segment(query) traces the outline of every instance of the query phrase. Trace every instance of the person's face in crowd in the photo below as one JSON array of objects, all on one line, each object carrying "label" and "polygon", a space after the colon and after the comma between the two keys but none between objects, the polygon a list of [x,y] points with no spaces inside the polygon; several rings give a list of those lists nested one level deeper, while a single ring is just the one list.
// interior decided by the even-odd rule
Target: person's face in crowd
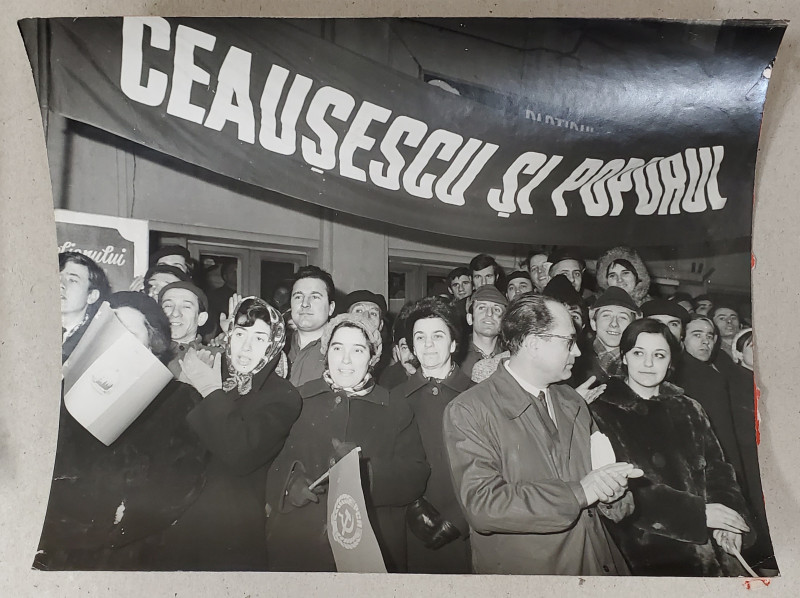
[{"label": "person's face in crowd", "polygon": [[235,262],[223,266],[221,273],[221,277],[226,285],[232,289],[237,289],[237,284],[238,264]]},{"label": "person's face in crowd", "polygon": [[462,300],[471,295],[473,291],[473,287],[472,278],[466,275],[462,275],[452,280],[450,286],[450,290],[455,300]]},{"label": "person's face in crowd", "polygon": [[291,298],[291,311],[292,319],[298,330],[306,332],[316,331],[323,327],[333,312],[335,305],[328,297],[327,288],[323,280],[315,278],[302,278],[294,283]]},{"label": "person's face in crowd", "polygon": [[685,309],[690,314],[696,313],[693,305],[688,301],[679,301],[678,304],[679,305]]},{"label": "person's face in crowd", "polygon": [[705,362],[710,359],[716,338],[716,333],[714,328],[709,322],[702,320],[696,320],[689,322],[686,328],[686,333],[684,341],[684,347],[687,353],[699,360]]},{"label": "person's face in crowd", "polygon": [[501,321],[506,309],[503,305],[491,301],[479,300],[474,302],[472,309],[472,313],[467,313],[467,322],[472,326],[473,332],[488,338],[496,337],[500,333]]},{"label": "person's face in crowd", "polygon": [[626,291],[630,295],[631,295],[637,283],[636,274],[621,264],[617,263],[609,268],[607,275],[608,285],[619,287]]},{"label": "person's face in crowd", "polygon": [[559,262],[552,267],[551,278],[559,274],[565,275],[570,281],[574,289],[578,292],[580,292],[582,284],[583,270],[579,262],[573,259],[566,259]]},{"label": "person's face in crowd", "polygon": [[619,346],[622,334],[627,327],[635,318],[635,314],[626,307],[614,305],[609,305],[597,309],[591,322],[591,325],[601,343],[607,347],[611,348],[615,348]]},{"label": "person's face in crowd", "polygon": [[553,321],[550,331],[541,335],[529,334],[522,346],[531,352],[531,367],[536,380],[541,384],[552,384],[570,378],[575,360],[581,353],[577,346],[574,325],[569,313],[563,305],[551,304],[549,307],[553,317]]},{"label": "person's face in crowd", "polygon": [[248,327],[234,326],[230,339],[230,352],[232,364],[235,370],[241,374],[248,374],[258,365],[265,356],[271,340],[271,331],[269,325],[262,320],[256,319],[253,325]]},{"label": "person's face in crowd", "polygon": [[204,324],[208,316],[207,312],[201,311],[198,298],[190,289],[170,288],[161,298],[161,308],[167,316],[170,322],[171,340],[180,343],[190,342],[196,339],[198,327]]},{"label": "person's face in crowd", "polygon": [[364,301],[353,304],[349,309],[348,312],[353,314],[357,314],[361,315],[367,319],[377,328],[381,330],[383,326],[383,320],[381,316],[381,311],[379,307],[375,302]]},{"label": "person's face in crowd", "polygon": [[410,376],[417,370],[414,364],[414,356],[408,345],[406,340],[403,337],[397,344],[395,348],[395,359],[398,361]]},{"label": "person's face in crowd", "polygon": [[742,349],[742,362],[748,369],[753,370],[754,366],[754,352],[753,337],[746,341]]},{"label": "person's face in crowd", "polygon": [[529,292],[533,290],[532,282],[524,278],[514,278],[508,285],[506,291],[506,295],[509,301],[519,294]]},{"label": "person's face in crowd", "polygon": [[95,289],[90,289],[89,270],[87,266],[72,262],[66,262],[60,273],[60,288],[61,310],[62,314],[82,314],[90,304],[95,303],[99,298],[99,291]]},{"label": "person's face in crowd", "polygon": [[146,288],[148,296],[158,301],[158,296],[161,290],[168,284],[179,281],[178,277],[170,273],[164,273],[160,272],[154,274],[149,280]]},{"label": "person's face in crowd", "polygon": [[580,333],[583,328],[585,324],[582,310],[577,306],[569,306],[569,313],[575,327],[576,333]]},{"label": "person's face in crowd", "polygon": [[541,293],[549,281],[550,279],[549,272],[550,264],[547,260],[547,255],[543,254],[538,254],[531,257],[529,264],[529,273],[537,292]]},{"label": "person's face in crowd", "polygon": [[700,315],[708,316],[710,312],[713,307],[712,301],[705,299],[697,302],[697,306],[695,312]]},{"label": "person's face in crowd", "polygon": [[357,328],[346,326],[341,326],[334,332],[328,348],[327,359],[330,375],[336,384],[344,388],[352,388],[362,381],[367,375],[371,356],[368,341],[363,331]]},{"label": "person's face in crowd", "polygon": [[494,266],[490,265],[483,269],[473,272],[472,275],[473,288],[477,289],[484,285],[495,284],[495,273]]},{"label": "person's face in crowd", "polygon": [[627,368],[627,383],[634,391],[645,390],[651,390],[658,387],[666,377],[671,360],[671,354],[668,342],[663,335],[655,333],[640,333],[636,339],[634,347],[624,355],[622,359]]},{"label": "person's face in crowd", "polygon": [[140,311],[132,307],[124,306],[113,310],[116,316],[126,329],[130,332],[146,347],[150,350],[150,340],[148,330],[146,326],[146,318]]},{"label": "person's face in crowd", "polygon": [[740,323],[738,315],[734,310],[726,308],[719,308],[714,315],[713,320],[719,331],[720,336],[725,339],[732,338],[740,329]]},{"label": "person's face in crowd", "polygon": [[414,325],[413,334],[413,351],[424,371],[435,371],[448,366],[452,355],[456,348],[456,344],[445,321],[440,318],[433,317],[417,320]]},{"label": "person's face in crowd", "polygon": [[156,265],[163,265],[172,266],[177,268],[188,274],[189,268],[186,260],[184,256],[180,255],[166,255],[158,259]]},{"label": "person's face in crowd", "polygon": [[651,319],[664,323],[679,342],[682,340],[683,327],[681,319],[676,317],[663,314],[654,314],[656,315],[647,316]]}]

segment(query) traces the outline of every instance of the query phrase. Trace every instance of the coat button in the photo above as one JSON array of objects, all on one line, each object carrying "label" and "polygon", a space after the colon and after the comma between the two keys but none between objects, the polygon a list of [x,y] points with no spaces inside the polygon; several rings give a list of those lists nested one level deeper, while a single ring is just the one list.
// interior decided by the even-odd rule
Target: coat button
[{"label": "coat button", "polygon": [[607,573],[610,572],[610,568],[606,565],[603,565],[602,570]]},{"label": "coat button", "polygon": [[435,396],[439,395],[439,391],[438,387],[434,386],[431,390],[431,393]]},{"label": "coat button", "polygon": [[591,508],[587,510],[589,518],[590,517],[594,517],[594,514],[592,509]]},{"label": "coat button", "polygon": [[337,395],[334,402],[335,402],[335,405],[339,405],[341,402],[341,397]]}]

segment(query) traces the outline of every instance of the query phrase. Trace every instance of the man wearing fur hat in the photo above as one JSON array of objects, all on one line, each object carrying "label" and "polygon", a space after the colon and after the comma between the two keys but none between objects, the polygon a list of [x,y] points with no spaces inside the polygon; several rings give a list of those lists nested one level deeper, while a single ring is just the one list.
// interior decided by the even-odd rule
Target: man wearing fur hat
[{"label": "man wearing fur hat", "polygon": [[621,375],[622,365],[619,347],[622,334],[629,324],[640,316],[639,308],[628,294],[622,288],[612,286],[599,296],[590,311],[590,325],[596,336],[591,346],[587,347],[573,369],[574,380],[583,381],[594,375],[599,383],[605,383],[610,376]]},{"label": "man wearing fur hat", "polygon": [[[198,329],[208,320],[208,303],[206,295],[200,288],[188,281],[176,281],[168,284],[162,288],[158,296],[159,304],[169,320],[171,337],[171,348],[173,352],[173,358],[167,365],[175,378],[186,382],[179,362],[183,360],[188,350],[192,348],[196,350],[209,348],[202,344],[201,338],[198,334]],[[218,352],[220,348],[210,348],[213,352]]]},{"label": "man wearing fur hat", "polygon": [[467,377],[471,376],[473,366],[479,361],[485,358],[492,357],[502,352],[503,348],[499,338],[502,319],[509,301],[497,289],[494,285],[490,284],[481,287],[476,290],[468,301],[467,310],[467,324],[473,327],[467,350],[461,364],[461,369]]}]

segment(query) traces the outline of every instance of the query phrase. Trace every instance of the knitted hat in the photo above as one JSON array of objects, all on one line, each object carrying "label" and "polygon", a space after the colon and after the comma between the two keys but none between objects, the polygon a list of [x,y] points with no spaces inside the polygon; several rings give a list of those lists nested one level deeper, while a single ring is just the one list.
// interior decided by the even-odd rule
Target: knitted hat
[{"label": "knitted hat", "polygon": [[593,315],[597,309],[607,306],[618,306],[626,308],[638,314],[639,308],[627,292],[619,287],[612,286],[605,290],[597,299],[593,305],[591,311]]},{"label": "knitted hat", "polygon": [[172,289],[184,289],[188,290],[197,296],[200,310],[202,312],[207,311],[208,307],[208,300],[205,292],[190,281],[181,280],[181,281],[172,282],[164,286],[159,293],[158,300],[159,306],[163,302],[166,292]]},{"label": "knitted hat", "polygon": [[647,317],[657,315],[664,315],[679,318],[684,326],[689,322],[691,316],[688,311],[676,302],[660,298],[656,298],[644,303],[641,307],[643,317]]},{"label": "knitted hat", "polygon": [[378,361],[380,357],[382,349],[382,341],[380,332],[369,319],[360,314],[343,313],[329,320],[323,330],[320,349],[322,354],[326,355],[333,335],[337,329],[345,325],[358,328],[363,331],[370,346],[373,354],[369,362],[370,367],[374,366]]}]

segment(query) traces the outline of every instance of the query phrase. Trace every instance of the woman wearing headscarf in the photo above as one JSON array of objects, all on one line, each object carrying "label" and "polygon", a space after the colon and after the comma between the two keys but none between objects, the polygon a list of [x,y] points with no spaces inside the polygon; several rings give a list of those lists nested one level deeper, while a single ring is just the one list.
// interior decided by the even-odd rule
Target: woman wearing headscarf
[{"label": "woman wearing headscarf", "polygon": [[339,459],[360,446],[362,480],[368,515],[378,541],[388,572],[404,571],[406,562],[405,507],[421,496],[430,471],[412,409],[405,400],[390,400],[388,391],[375,383],[370,370],[379,359],[382,345],[380,333],[372,322],[360,315],[346,313],[333,318],[327,323],[321,339],[321,350],[326,359],[323,377],[309,382],[299,388],[303,401],[302,411],[282,450],[269,471],[267,492],[267,536],[269,568],[276,571],[336,571],[336,566],[326,533],[327,514],[324,484],[312,490],[308,487]]},{"label": "woman wearing headscarf", "polygon": [[[281,374],[286,372],[282,349],[285,339],[285,325],[280,313],[266,301],[256,297],[248,297],[240,301],[228,323],[224,344],[224,354],[211,355],[209,351],[189,351],[181,364],[187,378],[204,399],[187,415],[188,424],[211,455],[206,474],[206,486],[200,497],[169,531],[165,545],[179,543],[182,547],[182,569],[205,570],[267,570],[265,528],[265,491],[267,471],[282,447],[292,425],[300,414],[301,402],[298,392]],[[170,554],[165,550],[162,556],[164,562],[169,562]]]},{"label": "woman wearing headscarf", "polygon": [[469,527],[461,511],[453,486],[444,442],[442,425],[444,409],[451,400],[470,387],[472,383],[455,362],[454,357],[461,337],[457,317],[449,303],[439,297],[428,297],[417,301],[410,309],[406,322],[406,342],[421,365],[405,383],[394,388],[391,394],[391,401],[408,401],[414,412],[431,472],[426,485],[424,496],[409,506],[407,514],[408,528],[408,570],[412,573],[438,573],[465,574],[470,572]]},{"label": "woman wearing headscarf", "polygon": [[624,375],[610,379],[604,393],[589,406],[599,429],[609,438],[617,460],[629,462],[644,471],[644,476],[629,483],[636,505],[633,515],[616,523],[606,522],[633,573],[637,575],[706,576],[737,575],[743,571],[733,554],[753,538],[744,517],[746,506],[732,467],[726,461],[706,415],[700,404],[685,395],[682,389],[665,381],[680,348],[676,338],[663,323],[647,318],[632,322],[623,333],[620,346],[623,357]]},{"label": "woman wearing headscarf", "polygon": [[597,283],[601,293],[611,286],[617,286],[623,288],[631,297],[638,306],[648,300],[648,294],[651,280],[645,264],[637,252],[632,248],[621,246],[607,250],[597,261],[596,270]]}]

